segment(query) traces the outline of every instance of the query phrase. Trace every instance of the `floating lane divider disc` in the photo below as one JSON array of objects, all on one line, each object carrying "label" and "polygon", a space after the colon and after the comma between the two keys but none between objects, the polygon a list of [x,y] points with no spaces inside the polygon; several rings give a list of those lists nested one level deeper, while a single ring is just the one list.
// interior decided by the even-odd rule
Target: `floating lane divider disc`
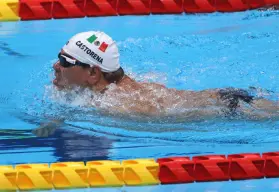
[{"label": "floating lane divider disc", "polygon": [[279,5],[279,0],[251,0],[247,1],[239,0],[0,0],[0,21],[37,20],[56,19],[77,18],[101,16],[134,15],[166,14],[197,13],[229,12],[234,12],[245,11],[265,7],[269,7]]},{"label": "floating lane divider disc", "polygon": [[155,159],[131,159],[120,161],[107,160],[99,161],[77,162],[60,162],[48,164],[20,164],[15,166],[9,165],[4,165],[0,166],[0,191],[31,190],[43,190],[60,189],[83,188],[110,187],[136,186],[157,185],[200,182],[227,181],[268,178],[273,177],[279,177],[279,152],[269,152],[264,154],[256,153],[248,153],[225,155],[220,154],[213,155],[195,156],[191,158],[187,156],[166,157]]}]

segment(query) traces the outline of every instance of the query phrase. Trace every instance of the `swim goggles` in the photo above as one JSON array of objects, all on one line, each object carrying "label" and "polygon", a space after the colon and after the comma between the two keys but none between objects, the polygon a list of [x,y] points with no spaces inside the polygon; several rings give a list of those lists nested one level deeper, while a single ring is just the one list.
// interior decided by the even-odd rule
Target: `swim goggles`
[{"label": "swim goggles", "polygon": [[61,66],[65,68],[67,68],[75,66],[80,66],[85,68],[86,67],[90,67],[90,65],[88,64],[83,63],[77,60],[72,58],[71,56],[64,53],[63,54],[59,53],[58,56],[59,61]]}]

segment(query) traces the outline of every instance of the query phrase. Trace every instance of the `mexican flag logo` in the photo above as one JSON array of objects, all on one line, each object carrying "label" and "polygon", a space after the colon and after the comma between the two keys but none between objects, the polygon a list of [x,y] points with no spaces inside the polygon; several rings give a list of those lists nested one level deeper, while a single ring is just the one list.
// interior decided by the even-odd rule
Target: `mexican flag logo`
[{"label": "mexican flag logo", "polygon": [[105,52],[108,46],[109,45],[104,42],[103,41],[100,46],[100,43],[101,42],[97,41],[96,42],[97,38],[95,35],[93,35],[91,36],[87,39],[88,42],[92,44],[94,42],[95,45],[98,46],[99,46],[99,50],[102,50],[100,51]]}]

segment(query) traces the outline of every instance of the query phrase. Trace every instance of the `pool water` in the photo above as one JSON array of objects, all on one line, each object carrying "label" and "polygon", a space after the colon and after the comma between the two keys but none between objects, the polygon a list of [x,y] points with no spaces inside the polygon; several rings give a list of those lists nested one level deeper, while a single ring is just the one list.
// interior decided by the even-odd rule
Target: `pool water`
[{"label": "pool water", "polygon": [[[0,164],[37,163],[48,163],[60,161],[84,161],[109,159],[116,160],[139,158],[156,158],[170,156],[187,156],[217,154],[229,154],[247,152],[261,152],[278,151],[279,136],[278,121],[213,120],[198,122],[143,122],[102,115],[96,111],[85,107],[88,95],[74,95],[70,101],[55,91],[51,85],[53,74],[52,65],[56,60],[58,52],[71,36],[79,32],[91,30],[102,30],[109,34],[118,44],[121,56],[121,64],[126,72],[136,80],[162,83],[171,88],[193,90],[199,90],[224,87],[253,88],[258,95],[274,100],[278,100],[279,86],[279,46],[279,12],[272,10],[267,11],[250,11],[237,13],[215,14],[130,16],[19,22],[0,23],[0,57],[1,61],[0,80],[0,149]],[[279,187],[278,179],[260,179],[243,181],[200,183],[158,186],[98,189],[98,191],[225,191],[276,191]],[[48,138],[36,138],[30,131],[42,123],[55,117],[66,118],[65,124]],[[54,99],[55,94],[59,96]]]}]

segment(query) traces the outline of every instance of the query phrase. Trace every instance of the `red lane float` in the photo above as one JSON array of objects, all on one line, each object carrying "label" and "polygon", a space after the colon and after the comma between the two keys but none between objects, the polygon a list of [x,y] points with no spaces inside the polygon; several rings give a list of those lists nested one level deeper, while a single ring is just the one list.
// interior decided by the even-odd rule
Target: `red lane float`
[{"label": "red lane float", "polygon": [[228,155],[228,160],[232,161],[231,162],[230,169],[230,176],[232,180],[250,179],[263,178],[264,176],[264,171],[263,173],[264,167],[264,160],[260,155],[259,153],[246,153],[242,154],[238,154]]},{"label": "red lane float", "polygon": [[85,4],[85,0],[53,0],[53,18],[57,19],[66,18],[80,18],[85,17],[85,11],[84,13]]},{"label": "red lane float", "polygon": [[266,6],[266,4],[265,0],[247,0],[248,3],[250,7],[250,9],[255,9],[260,8]]},{"label": "red lane float", "polygon": [[248,10],[250,8],[248,2],[247,4],[246,0],[216,0],[216,4],[215,6],[217,11],[224,12],[228,12],[243,11]]},{"label": "red lane float", "polygon": [[181,0],[152,0],[151,3],[151,13],[156,14],[168,14],[179,13],[183,13],[183,1]]},{"label": "red lane float", "polygon": [[271,152],[267,153],[263,153],[263,157],[265,160],[264,173],[266,177],[279,177],[279,152]]},{"label": "red lane float", "polygon": [[262,156],[258,153],[254,153],[232,154],[227,156],[223,155],[215,155],[195,156],[191,159],[188,157],[176,157],[160,158],[156,160],[159,165],[159,173],[158,177],[162,184],[185,183],[197,182],[216,181],[238,180],[267,178],[272,177],[279,177],[279,152],[271,152],[267,153],[263,153]]},{"label": "red lane float", "polygon": [[52,17],[52,8],[53,0],[23,0],[19,1],[20,4],[19,15],[22,21],[23,20],[42,20],[51,19]]},{"label": "red lane float", "polygon": [[161,158],[157,159],[157,163],[159,163],[159,180],[160,180],[162,184],[186,183],[190,183],[195,181],[194,174],[194,161],[190,160],[190,158],[188,157],[172,157],[168,158]]},{"label": "red lane float", "polygon": [[193,161],[195,162],[195,168],[194,172],[195,176],[195,180],[198,182],[205,181],[225,181],[230,179],[229,172],[229,161],[230,160],[226,159],[225,155],[209,155],[205,156],[199,156],[193,157]]},{"label": "red lane float", "polygon": [[151,0],[118,0],[118,14],[121,15],[146,15],[150,14],[150,4]]},{"label": "red lane float", "polygon": [[23,20],[36,20],[68,18],[81,18],[86,16],[90,17],[99,16],[133,15],[163,14],[179,14],[184,12],[187,13],[210,13],[218,11],[221,12],[233,12],[274,6],[279,5],[279,0],[19,0],[19,17]]},{"label": "red lane float", "polygon": [[186,13],[211,13],[216,11],[215,4],[215,0],[184,0],[183,8]]},{"label": "red lane float", "polygon": [[84,9],[86,16],[92,17],[95,16],[114,16],[118,15],[117,10],[117,0],[86,0],[85,5],[85,9]]},{"label": "red lane float", "polygon": [[266,5],[271,5],[269,6],[275,5],[279,5],[279,0],[264,0]]}]

